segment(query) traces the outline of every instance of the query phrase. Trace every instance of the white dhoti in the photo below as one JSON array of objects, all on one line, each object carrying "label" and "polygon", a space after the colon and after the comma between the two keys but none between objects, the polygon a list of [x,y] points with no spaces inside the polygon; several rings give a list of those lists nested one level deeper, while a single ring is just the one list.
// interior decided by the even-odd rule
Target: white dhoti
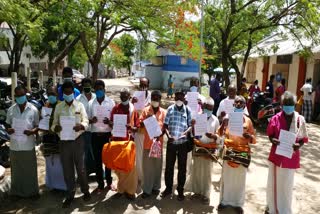
[{"label": "white dhoti", "polygon": [[191,169],[191,174],[187,180],[186,189],[187,190],[196,194],[199,194],[208,198],[210,198],[210,195],[212,187],[212,178],[211,174],[213,167],[213,163],[211,159],[207,159],[202,157],[195,157],[194,155],[193,159],[193,163]]},{"label": "white dhoti", "polygon": [[143,157],[144,137],[144,133],[139,130],[136,134],[135,132],[134,140],[136,147],[136,169],[138,177],[138,180],[141,185],[143,178]]},{"label": "white dhoti", "polygon": [[228,205],[236,207],[243,207],[245,200],[245,190],[246,178],[247,170],[244,166],[240,165],[236,168],[234,168],[228,165],[226,160],[225,162],[224,160],[222,171],[221,189],[220,192],[220,203],[224,205]]},{"label": "white dhoti", "polygon": [[292,195],[294,179],[294,175],[295,169],[281,168],[275,165],[271,162],[269,162],[269,169],[267,187],[267,204],[268,210],[270,214],[292,214],[292,210],[291,206],[292,202]]}]

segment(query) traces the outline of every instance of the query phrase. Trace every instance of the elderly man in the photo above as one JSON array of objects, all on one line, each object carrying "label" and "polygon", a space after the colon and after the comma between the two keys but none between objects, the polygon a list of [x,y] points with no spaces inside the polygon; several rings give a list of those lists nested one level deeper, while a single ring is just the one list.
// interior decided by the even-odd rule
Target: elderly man
[{"label": "elderly man", "polygon": [[[210,195],[212,187],[212,175],[213,163],[211,159],[207,157],[201,156],[193,156],[193,162],[191,170],[191,175],[188,181],[186,186],[190,191],[195,193],[195,196],[200,196],[204,204],[209,204]],[[199,140],[195,140],[196,145],[201,147],[208,148],[216,148],[216,144],[218,140],[218,136],[216,133],[219,127],[219,122],[216,116],[214,116],[212,112],[214,107],[214,100],[210,97],[204,100],[203,108],[203,112],[207,115],[207,122],[206,124],[207,128],[207,132],[201,136],[195,136],[200,137]]]},{"label": "elderly man", "polygon": [[168,136],[168,139],[166,157],[165,182],[166,188],[161,194],[162,198],[172,194],[173,183],[174,167],[177,157],[178,159],[178,184],[177,188],[178,194],[178,200],[180,201],[184,200],[184,186],[186,178],[186,170],[188,149],[187,144],[187,137],[183,135],[185,135],[185,133],[191,125],[191,112],[190,108],[184,105],[185,98],[185,94],[181,91],[175,92],[175,104],[168,107],[166,116],[164,124],[164,128]]},{"label": "elderly man", "polygon": [[[216,116],[221,120],[230,112],[232,112],[234,107],[234,102],[236,95],[237,90],[235,86],[230,84],[227,91],[228,97],[224,99],[220,102],[219,107],[217,111]],[[244,113],[247,115],[249,115],[247,108],[245,106],[244,111]]]},{"label": "elderly man", "polygon": [[[149,197],[153,192],[154,194],[158,193],[161,187],[161,183],[162,161],[162,150],[161,153],[161,157],[157,158],[149,157],[150,150],[154,139],[149,137],[148,133],[144,127],[143,121],[149,117],[154,116],[156,119],[161,129],[163,128],[164,121],[166,113],[164,109],[160,107],[162,93],[158,90],[151,92],[151,105],[144,108],[140,117],[140,127],[143,127],[144,137],[144,141],[143,148],[144,146],[143,157],[143,170],[144,178],[142,187],[143,191],[142,197],[145,198]],[[157,136],[159,141],[161,142],[161,151],[162,147],[163,140],[162,136]]]},{"label": "elderly man", "polygon": [[[269,157],[269,170],[267,188],[267,208],[266,213],[274,214],[281,213],[292,214],[292,209],[291,209],[294,174],[296,169],[300,168],[300,149],[303,145],[303,144],[308,142],[308,138],[305,121],[304,117],[294,111],[296,101],[294,95],[290,92],[286,91],[282,96],[281,101],[282,107],[282,111],[271,118],[267,130],[267,134],[272,145]],[[292,154],[291,158],[276,154],[277,147],[282,144],[281,139],[279,139],[280,133],[285,131],[288,131],[296,135],[296,139],[293,139],[292,146]]]},{"label": "elderly man", "polygon": [[[246,165],[234,159],[230,158],[224,158],[222,173],[221,187],[220,194],[220,203],[217,210],[221,210],[229,206],[233,207],[238,213],[242,214],[245,197],[246,174],[248,165]],[[223,122],[218,131],[219,135],[225,138],[224,144],[227,148],[227,149],[233,153],[237,153],[244,157],[250,158],[250,154],[251,150],[249,145],[256,143],[255,132],[253,125],[249,117],[243,114],[243,132],[242,136],[235,135],[230,133],[229,126],[228,118],[224,118]],[[244,97],[240,96],[236,96],[234,102],[234,112],[244,112],[246,102]]]},{"label": "elderly man", "polygon": [[[52,122],[51,130],[58,134],[60,138],[60,154],[64,176],[64,179],[67,186],[66,198],[63,202],[63,208],[69,207],[73,201],[76,189],[75,170],[76,168],[78,179],[80,183],[82,193],[84,193],[83,198],[84,202],[90,200],[91,196],[90,196],[84,160],[84,142],[82,134],[88,127],[89,123],[87,115],[83,104],[75,100],[74,99],[74,88],[72,82],[65,82],[61,87],[63,94],[64,102],[60,102],[56,107],[54,114],[53,124]],[[75,135],[75,139],[67,140],[62,139],[61,133],[66,127],[61,126],[64,125],[60,123],[62,118],[69,118],[70,122],[72,118],[76,124],[73,128]]]},{"label": "elderly man", "polygon": [[21,197],[31,197],[35,198],[39,197],[39,192],[37,170],[37,162],[35,150],[35,135],[38,129],[37,128],[39,121],[39,113],[36,107],[35,107],[27,101],[25,88],[21,86],[17,86],[14,91],[15,95],[15,103],[8,109],[6,121],[8,125],[7,132],[11,135],[10,148],[11,172],[11,178],[12,182],[11,187],[11,195]]}]

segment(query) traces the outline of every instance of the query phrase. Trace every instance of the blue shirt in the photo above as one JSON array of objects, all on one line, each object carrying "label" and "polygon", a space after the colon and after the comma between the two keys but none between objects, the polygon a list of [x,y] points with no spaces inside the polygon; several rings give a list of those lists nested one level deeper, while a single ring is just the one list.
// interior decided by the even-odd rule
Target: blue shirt
[{"label": "blue shirt", "polygon": [[[60,101],[64,101],[62,89],[62,86],[59,86],[58,89],[58,96]],[[78,89],[74,88],[74,98],[76,98],[79,94],[80,96],[80,91]]]},{"label": "blue shirt", "polygon": [[174,141],[173,144],[181,144],[186,142],[187,141],[187,137],[185,137],[180,138],[181,136],[191,125],[191,112],[190,108],[185,105],[184,104],[180,111],[175,104],[168,107],[166,117],[164,123],[168,126],[169,134],[174,138],[176,138],[177,140]]}]

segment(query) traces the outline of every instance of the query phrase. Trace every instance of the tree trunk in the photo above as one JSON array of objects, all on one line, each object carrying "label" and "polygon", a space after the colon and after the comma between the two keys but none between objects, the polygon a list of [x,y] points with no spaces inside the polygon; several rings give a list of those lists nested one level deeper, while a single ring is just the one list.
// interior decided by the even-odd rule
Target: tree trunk
[{"label": "tree trunk", "polygon": [[99,63],[97,62],[93,62],[95,63],[91,63],[92,69],[92,82],[95,82],[98,78],[98,67]]}]

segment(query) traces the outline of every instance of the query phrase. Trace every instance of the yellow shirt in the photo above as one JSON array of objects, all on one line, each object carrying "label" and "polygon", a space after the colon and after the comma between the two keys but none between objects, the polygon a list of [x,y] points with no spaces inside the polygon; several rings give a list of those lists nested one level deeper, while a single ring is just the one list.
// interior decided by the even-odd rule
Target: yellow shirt
[{"label": "yellow shirt", "polygon": [[[60,125],[60,116],[74,116],[76,119],[76,124],[80,124],[84,126],[85,130],[89,127],[89,122],[86,111],[83,104],[77,100],[73,100],[73,103],[69,106],[65,101],[58,103],[55,109],[53,122],[51,128],[53,132],[56,126],[56,125]],[[82,130],[78,132],[76,132],[76,138],[78,138],[84,131]],[[60,133],[57,134],[60,135]]]}]

